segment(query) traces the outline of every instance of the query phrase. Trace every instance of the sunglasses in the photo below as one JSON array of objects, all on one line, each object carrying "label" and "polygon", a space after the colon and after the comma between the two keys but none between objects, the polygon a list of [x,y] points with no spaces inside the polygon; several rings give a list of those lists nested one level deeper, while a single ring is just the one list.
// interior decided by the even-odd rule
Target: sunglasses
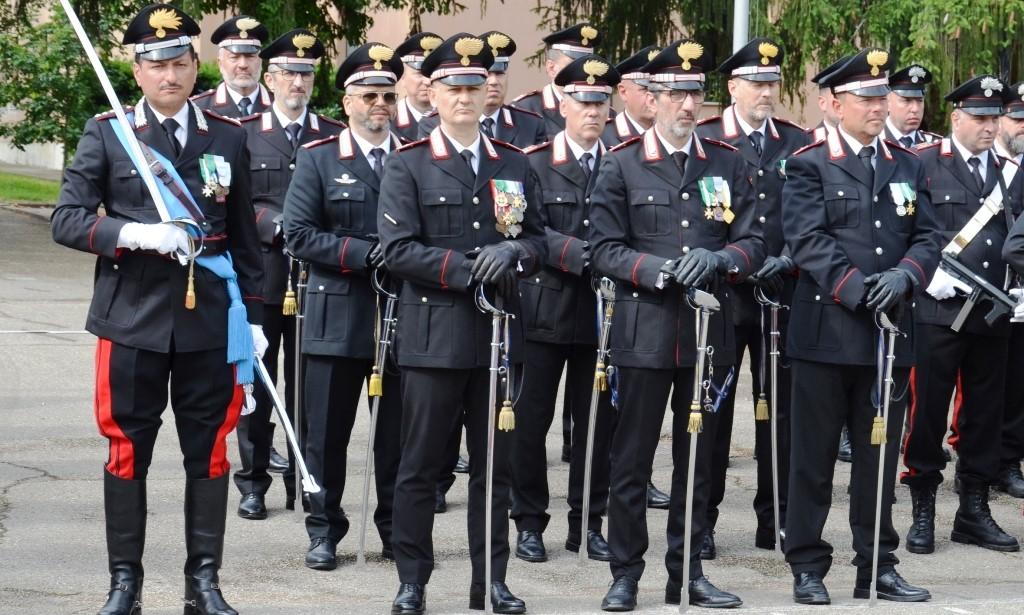
[{"label": "sunglasses", "polygon": [[394,105],[397,101],[397,95],[393,92],[369,92],[365,93],[348,95],[361,99],[364,104],[368,106],[375,104],[378,99],[383,100],[384,104],[389,105]]}]

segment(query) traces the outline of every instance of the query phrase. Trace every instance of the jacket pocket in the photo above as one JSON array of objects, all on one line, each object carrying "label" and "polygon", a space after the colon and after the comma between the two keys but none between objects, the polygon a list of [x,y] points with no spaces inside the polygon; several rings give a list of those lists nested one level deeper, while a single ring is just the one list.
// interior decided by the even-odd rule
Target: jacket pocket
[{"label": "jacket pocket", "polygon": [[327,187],[326,194],[329,202],[328,211],[328,216],[334,230],[347,230],[362,231],[365,223],[365,209],[366,189],[362,186],[348,186],[332,185]]},{"label": "jacket pocket", "polygon": [[824,197],[827,223],[830,228],[852,228],[859,226],[859,195],[857,186],[841,184],[825,184],[824,189]]},{"label": "jacket pocket", "polygon": [[123,266],[108,258],[101,258],[100,269],[94,289],[94,296],[90,309],[91,316],[100,321],[119,327],[127,327],[133,324],[137,312],[140,299],[141,271],[132,266]]},{"label": "jacket pocket", "polygon": [[630,222],[633,234],[637,236],[648,236],[667,235],[671,230],[673,213],[670,193],[666,190],[650,189],[637,189],[628,191],[628,200],[630,207]]},{"label": "jacket pocket", "polygon": [[287,182],[282,180],[281,161],[278,157],[253,157],[250,162],[251,189],[253,196],[270,196],[283,194],[282,189],[287,186]]},{"label": "jacket pocket", "polygon": [[448,237],[461,236],[463,232],[462,191],[457,189],[425,189],[420,192],[420,202],[423,207],[423,227],[426,233],[433,237]]},{"label": "jacket pocket", "polygon": [[435,293],[421,293],[422,289],[416,289],[410,285],[402,294],[400,301],[399,328],[406,333],[401,338],[401,351],[419,355],[435,357],[446,357],[451,354],[454,316],[455,312],[453,297]]},{"label": "jacket pocket", "polygon": [[520,290],[525,326],[527,330],[554,332],[558,325],[559,308],[561,301],[563,282],[554,276],[548,275],[545,271],[539,274],[524,278],[520,282]]},{"label": "jacket pocket", "polygon": [[543,197],[549,226],[560,233],[573,234],[575,211],[578,205],[575,193],[571,191],[554,191],[544,190]]}]

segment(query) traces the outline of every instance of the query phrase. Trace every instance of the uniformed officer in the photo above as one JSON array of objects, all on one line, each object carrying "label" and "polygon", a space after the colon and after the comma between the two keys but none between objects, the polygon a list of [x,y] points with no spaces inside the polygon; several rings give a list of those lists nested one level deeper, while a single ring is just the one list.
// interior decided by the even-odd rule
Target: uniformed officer
[{"label": "uniformed officer", "polygon": [[824,68],[811,78],[811,82],[818,87],[817,105],[822,114],[822,119],[816,127],[808,130],[812,135],[812,141],[820,140],[825,138],[827,129],[835,128],[839,122],[839,118],[835,114],[832,102],[834,96],[830,88],[822,84],[822,78],[831,73],[851,59],[851,54],[840,58],[828,66]]},{"label": "uniformed officer", "polygon": [[[691,528],[683,526],[688,452],[692,436],[686,433],[696,358],[695,311],[686,301],[686,287],[714,287],[723,309],[711,317],[708,341],[714,347],[712,380],[719,388],[735,358],[730,285],[717,286],[721,279],[740,280],[761,267],[765,249],[757,228],[756,213],[744,161],[732,146],[698,137],[693,133],[704,96],[704,72],[710,61],[702,45],[689,39],[667,45],[643,70],[648,74],[656,108],[655,125],[641,136],[619,146],[604,157],[598,183],[592,195],[592,237],[593,267],[617,280],[616,303],[610,341],[612,361],[617,368],[619,415],[612,441],[608,537],[614,581],[601,606],[606,611],[634,610],[648,542],[644,496],[670,392],[673,411],[673,472],[668,527],[666,603],[678,604],[684,591],[690,604],[713,607],[740,606],[740,598],[716,588],[703,574],[699,551],[706,526],[711,446],[698,446]],[[704,413],[702,438],[713,440],[717,422],[716,414]],[[691,553],[682,553],[686,531],[692,536]],[[682,588],[682,566],[689,566],[689,587]]]},{"label": "uniformed officer", "polygon": [[[970,291],[956,279],[939,268],[916,304],[916,360],[913,376],[912,401],[901,482],[909,486],[913,500],[913,522],[907,536],[907,549],[914,554],[934,552],[935,497],[946,461],[942,453],[942,443],[948,424],[947,418],[954,386],[961,401],[956,417],[958,437],[957,476],[960,482],[960,505],[953,524],[951,540],[999,551],[1019,551],[1018,541],[999,528],[988,507],[989,486],[998,476],[1001,449],[993,443],[993,437],[1001,432],[1010,328],[1007,318],[987,325],[983,309],[972,310],[957,331],[951,329],[966,301],[956,290]],[[1009,86],[992,75],[980,75],[962,84],[946,95],[945,100],[953,104],[951,136],[920,152],[928,185],[921,190],[935,206],[944,251],[954,250],[960,262],[999,289],[1005,284],[1006,268],[1000,253],[1012,222],[1012,212],[1021,210],[1020,180],[1009,186],[1019,167],[999,157],[992,148],[1004,106],[1010,97]],[[1000,208],[995,214],[990,205]]]},{"label": "uniformed officer", "polygon": [[[100,432],[109,442],[109,455],[104,470],[104,503],[111,589],[101,615],[128,615],[141,612],[145,534],[147,518],[146,479],[169,390],[185,468],[185,615],[237,615],[221,595],[218,574],[222,556],[228,489],[226,438],[237,422],[246,395],[237,380],[247,362],[227,363],[228,347],[240,357],[252,357],[252,340],[266,348],[259,326],[262,315],[259,245],[250,195],[245,134],[235,121],[201,109],[188,101],[198,70],[198,59],[190,41],[201,32],[194,20],[172,5],[157,4],[144,7],[127,26],[121,42],[134,54],[133,73],[144,95],[128,116],[137,139],[151,156],[162,156],[157,182],[171,181],[174,187],[164,193],[169,203],[176,193],[191,201],[182,207],[208,228],[202,258],[183,268],[173,256],[176,251],[189,252],[190,238],[179,226],[163,222],[137,170],[146,162],[133,163],[113,112],[88,120],[71,165],[67,168],[51,223],[54,240],[66,246],[97,255],[95,287],[86,326],[97,337],[95,413]],[[229,250],[233,263],[217,273],[206,267]],[[254,337],[229,335],[229,322],[245,331],[246,314]],[[237,287],[220,276],[237,275]],[[96,213],[102,203],[106,216]]]},{"label": "uniformed officer", "polygon": [[[265,299],[264,330],[270,345],[266,357],[267,370],[276,383],[279,348],[284,348],[286,406],[288,415],[293,417],[295,348],[295,314],[284,314],[284,299],[290,273],[290,262],[284,251],[282,216],[285,196],[294,171],[297,151],[302,144],[337,134],[345,125],[309,110],[307,105],[312,94],[315,64],[325,51],[323,45],[309,30],[297,29],[284,34],[262,50],[260,57],[268,60],[268,69],[264,76],[268,88],[275,95],[271,109],[243,119],[251,161],[252,192],[263,255],[264,275],[263,295]],[[273,433],[271,421],[272,403],[264,389],[256,389],[256,411],[239,421],[238,440],[242,468],[235,473],[234,480],[241,496],[237,514],[243,518],[257,520],[267,518],[265,495],[271,484],[268,466]],[[293,509],[295,496],[294,461],[289,448],[289,466],[283,477],[286,493],[286,508]]]},{"label": "uniformed officer", "polygon": [[[878,401],[876,310],[897,312],[932,277],[938,257],[939,238],[921,164],[913,152],[879,139],[885,122],[889,56],[883,49],[865,48],[818,83],[833,90],[833,108],[841,123],[823,139],[797,152],[787,160],[787,178],[783,190],[783,231],[792,257],[800,272],[792,304],[791,321],[804,324],[789,329],[787,348],[791,364],[791,460],[785,548],[786,558],[794,575],[794,601],[806,604],[828,604],[830,599],[823,582],[832,562],[832,546],[821,536],[830,506],[834,465],[841,427],[848,423],[853,455],[850,491],[850,518],[857,571],[854,598],[869,598],[879,452],[869,441]],[[892,525],[891,510],[898,440],[903,420],[905,399],[894,393],[888,417],[877,584],[880,599],[903,601],[929,600],[929,593],[906,582],[895,570],[898,535]],[[906,386],[914,347],[912,311],[905,309],[899,327],[908,334],[895,344],[894,392]]]},{"label": "uniformed officer", "polygon": [[[350,526],[340,506],[345,485],[347,450],[363,385],[371,373],[375,355],[375,298],[369,277],[384,261],[377,239],[377,203],[385,157],[400,144],[388,129],[395,98],[394,86],[404,66],[391,48],[379,43],[366,43],[353,50],[339,67],[335,78],[350,125],[338,135],[305,144],[299,151],[296,170],[285,201],[285,232],[294,255],[311,264],[301,349],[305,357],[305,410],[307,429],[304,460],[323,491],[310,496],[311,510],[305,524],[311,541],[305,564],[312,569],[331,570],[337,566],[336,547]],[[383,374],[374,447],[374,465],[378,503],[374,517],[383,545],[383,557],[391,558],[391,516],[394,482],[398,464],[401,413],[399,375],[392,370]]]},{"label": "uniformed officer", "polygon": [[547,555],[542,536],[551,517],[547,513],[549,498],[546,458],[546,439],[554,414],[560,379],[566,369],[565,404],[572,409],[574,455],[569,467],[567,551],[578,552],[583,543],[591,559],[608,561],[611,555],[600,529],[608,498],[608,445],[615,418],[608,394],[600,395],[595,421],[589,516],[581,533],[581,513],[589,416],[597,355],[597,309],[589,260],[590,196],[598,179],[598,168],[606,150],[600,140],[613,88],[619,83],[619,73],[606,59],[589,54],[573,61],[556,75],[555,84],[564,89],[561,110],[567,127],[549,142],[526,151],[539,181],[547,224],[548,259],[543,269],[520,282],[527,342],[524,382],[528,383],[519,403],[520,421],[514,434],[512,515],[518,530],[516,557],[531,562],[546,561]]},{"label": "uniformed officer", "polygon": [[[565,128],[565,120],[560,111],[560,102],[563,97],[562,91],[554,82],[555,76],[566,66],[575,59],[592,53],[601,40],[601,35],[597,28],[588,23],[584,22],[548,35],[542,39],[546,46],[545,57],[545,71],[551,81],[541,89],[522,94],[513,100],[512,105],[541,115],[545,121],[545,132],[548,140]],[[609,116],[614,115],[614,111],[609,108]]]},{"label": "uniformed officer", "polygon": [[932,82],[932,73],[917,63],[890,74],[890,92],[888,96],[888,114],[884,131],[884,138],[895,141],[908,148],[941,140],[941,136],[920,129],[924,112],[924,98],[928,83]]},{"label": "uniformed officer", "polygon": [[608,122],[602,135],[602,140],[607,147],[612,147],[641,134],[653,125],[654,111],[647,88],[647,75],[640,70],[661,51],[657,46],[649,45],[615,66],[621,77],[617,90],[623,105],[623,112],[616,114],[614,118]]},{"label": "uniformed officer", "polygon": [[[484,502],[488,413],[488,394],[491,318],[477,310],[474,297],[475,284],[497,289],[507,309],[518,313],[515,275],[530,275],[545,262],[543,216],[527,158],[516,147],[493,141],[481,133],[479,123],[486,93],[484,86],[493,55],[483,39],[461,32],[444,41],[422,62],[422,72],[432,81],[428,92],[442,122],[428,138],[403,148],[388,159],[380,200],[378,226],[388,270],[403,281],[399,304],[396,359],[402,371],[402,453],[395,489],[392,542],[401,584],[391,613],[421,613],[424,609],[424,592],[435,563],[431,539],[435,485],[445,456],[444,443],[462,412],[470,457],[468,528],[472,574],[469,608],[482,609],[488,592],[496,613],[523,613],[526,607],[504,584],[508,557],[509,459],[512,435],[502,430],[494,433],[493,501]],[[517,317],[511,326],[511,362],[522,362],[522,319]],[[492,587],[485,588],[485,540],[491,540]],[[484,534],[484,507],[490,505],[493,517],[491,537]]]},{"label": "uniformed officer", "polygon": [[392,128],[405,142],[411,142],[420,138],[419,123],[424,115],[433,110],[427,93],[430,83],[429,79],[421,73],[422,61],[443,41],[441,37],[431,32],[421,32],[411,36],[394,49],[404,64],[405,68],[397,87],[400,98],[397,103],[395,121]]},{"label": "uniformed officer", "polygon": [[[737,148],[744,159],[756,200],[757,219],[768,255],[765,264],[756,276],[767,295],[788,306],[791,302],[795,268],[784,247],[781,217],[781,193],[785,178],[786,159],[809,141],[804,129],[790,122],[773,117],[779,97],[784,49],[772,39],[754,38],[719,65],[718,71],[727,78],[728,90],[734,102],[718,116],[699,122],[697,130],[700,135],[725,142]],[[767,408],[762,407],[762,417],[757,414],[757,399],[770,399],[769,360],[766,349],[770,345],[769,330],[763,327],[762,308],[755,299],[752,281],[735,285],[733,301],[737,365],[741,364],[744,353],[749,349],[757,457],[757,488],[753,504],[757,522],[754,544],[759,548],[774,549],[775,541],[772,484],[771,430]],[[720,408],[718,429],[712,456],[712,481],[707,532],[701,552],[702,558],[713,559],[716,555],[714,532],[724,492],[737,387],[731,386]],[[789,459],[788,422],[789,400],[789,372],[786,361],[779,359],[776,418],[778,441],[780,517],[784,528]],[[788,329],[786,310],[780,310],[780,331]]]},{"label": "uniformed officer", "polygon": [[[1010,327],[1009,354],[1007,365],[1006,392],[1004,411],[999,475],[995,484],[995,488],[1017,498],[1024,498],[1024,475],[1021,471],[1021,460],[1024,456],[1024,379],[1018,377],[1017,368],[1024,360],[1024,325],[1012,321]],[[1006,105],[1004,115],[1000,117],[994,148],[999,155],[1021,165],[1024,160],[1024,81],[1010,85],[1011,100]],[[1014,184],[1024,182],[1024,177],[1019,174],[1014,178]],[[1020,212],[1014,212],[1017,217]]]},{"label": "uniformed officer", "polygon": [[262,65],[259,55],[262,45],[268,42],[270,36],[266,26],[248,15],[238,15],[221,24],[212,34],[211,42],[218,46],[217,60],[222,80],[217,86],[194,97],[193,101],[202,109],[210,109],[226,117],[241,118],[270,109],[272,101],[271,94],[260,81]]},{"label": "uniformed officer", "polygon": [[[496,58],[489,70],[486,85],[486,97],[484,111],[480,118],[481,130],[489,137],[523,148],[546,142],[547,138],[544,120],[539,114],[505,103],[508,85],[508,70],[510,58],[516,51],[516,44],[506,33],[492,30],[478,36],[487,42]],[[436,111],[432,111],[420,121],[419,136],[425,139],[439,122]]]}]

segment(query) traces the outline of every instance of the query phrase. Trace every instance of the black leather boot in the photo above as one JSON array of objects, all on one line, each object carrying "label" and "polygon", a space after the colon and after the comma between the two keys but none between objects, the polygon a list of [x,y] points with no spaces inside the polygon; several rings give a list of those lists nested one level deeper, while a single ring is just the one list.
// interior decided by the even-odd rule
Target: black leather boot
[{"label": "black leather boot", "polygon": [[912,504],[912,524],[907,534],[906,541],[906,548],[909,552],[917,554],[929,554],[934,552],[934,527],[936,492],[936,486],[911,488]]},{"label": "black leather boot", "polygon": [[1002,530],[993,518],[988,503],[988,486],[962,483],[959,508],[955,517],[951,539],[955,542],[966,544],[975,544],[987,549],[1005,552],[1015,552],[1019,550],[1019,544],[1017,540]]},{"label": "black leather boot", "polygon": [[141,615],[143,576],[142,557],[144,549],[146,522],[146,484],[144,480],[126,480],[105,472],[104,479],[104,498],[108,559],[111,578],[107,601],[97,615]]},{"label": "black leather boot", "polygon": [[1015,498],[1024,498],[1024,473],[1022,473],[1020,463],[1019,462],[1004,465],[1000,471],[995,485],[997,490],[1004,492]]},{"label": "black leather boot", "polygon": [[213,479],[187,479],[185,495],[185,533],[187,553],[185,568],[185,580],[184,615],[238,615],[237,611],[225,602],[220,590],[218,572],[221,565],[226,518],[228,491],[228,475]]}]

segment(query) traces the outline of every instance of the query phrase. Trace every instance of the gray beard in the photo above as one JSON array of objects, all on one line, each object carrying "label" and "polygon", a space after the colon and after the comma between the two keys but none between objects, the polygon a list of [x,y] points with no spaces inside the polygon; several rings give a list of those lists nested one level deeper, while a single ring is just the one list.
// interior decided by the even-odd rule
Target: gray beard
[{"label": "gray beard", "polygon": [[1024,154],[1024,136],[1004,140],[1007,150],[1014,155],[1017,156]]}]

